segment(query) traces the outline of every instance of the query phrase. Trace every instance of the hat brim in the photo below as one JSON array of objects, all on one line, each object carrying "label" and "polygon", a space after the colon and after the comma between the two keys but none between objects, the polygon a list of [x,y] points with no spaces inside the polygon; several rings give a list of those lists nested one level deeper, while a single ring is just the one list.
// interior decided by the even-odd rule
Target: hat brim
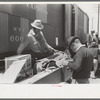
[{"label": "hat brim", "polygon": [[31,23],[31,26],[38,29],[43,29],[44,27],[42,24],[41,27],[38,27]]},{"label": "hat brim", "polygon": [[68,47],[70,48],[71,44],[76,40],[74,39],[79,39],[79,37],[78,36],[74,36],[72,40],[70,42]]}]

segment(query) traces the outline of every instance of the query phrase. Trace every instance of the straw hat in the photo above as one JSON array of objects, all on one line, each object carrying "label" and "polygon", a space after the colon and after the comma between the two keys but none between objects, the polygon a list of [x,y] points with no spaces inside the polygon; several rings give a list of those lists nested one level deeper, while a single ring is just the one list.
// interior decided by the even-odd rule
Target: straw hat
[{"label": "straw hat", "polygon": [[39,29],[43,29],[44,27],[42,24],[41,20],[37,19],[35,21],[31,23],[31,26],[36,28]]}]

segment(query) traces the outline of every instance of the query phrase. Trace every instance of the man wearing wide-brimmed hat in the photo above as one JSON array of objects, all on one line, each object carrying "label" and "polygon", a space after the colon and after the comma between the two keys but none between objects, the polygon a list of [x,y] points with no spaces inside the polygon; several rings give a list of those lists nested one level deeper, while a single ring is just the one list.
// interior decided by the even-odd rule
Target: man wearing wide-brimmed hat
[{"label": "man wearing wide-brimmed hat", "polygon": [[18,54],[24,53],[23,52],[26,46],[29,46],[30,47],[32,52],[28,52],[30,53],[31,53],[31,54],[34,59],[37,58],[42,58],[52,55],[56,50],[49,45],[46,40],[41,30],[45,27],[43,25],[41,21],[42,20],[36,19],[35,21],[31,23],[32,29],[31,28],[28,34],[27,34],[23,40],[18,48],[17,53]]},{"label": "man wearing wide-brimmed hat", "polygon": [[65,65],[73,70],[73,79],[75,79],[75,83],[76,82],[80,84],[88,84],[89,82],[89,80],[91,69],[93,65],[93,58],[92,54],[88,48],[87,48],[83,45],[82,45],[78,36],[71,36],[68,40],[68,46],[69,50],[72,50],[75,54],[73,58],[73,61],[68,63],[67,64],[64,60],[63,65]]}]

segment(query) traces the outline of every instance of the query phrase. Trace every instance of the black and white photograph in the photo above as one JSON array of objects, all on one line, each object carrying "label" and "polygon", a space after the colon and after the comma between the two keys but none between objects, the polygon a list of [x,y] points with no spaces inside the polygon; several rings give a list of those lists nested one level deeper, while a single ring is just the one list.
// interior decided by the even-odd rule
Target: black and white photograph
[{"label": "black and white photograph", "polygon": [[[31,87],[35,86],[37,87],[43,85],[42,90],[45,86],[49,85],[50,90],[53,88],[57,88],[56,91],[60,88],[65,88],[63,87],[72,88],[78,86],[78,84],[82,84],[79,88],[84,85],[91,85],[95,86],[100,84],[100,3],[98,2],[54,2],[56,3],[49,2],[45,3],[33,2],[22,2],[24,3],[16,2],[12,2],[14,3],[9,2],[0,3],[0,84],[0,88],[5,90],[5,85],[9,85],[9,88],[11,88],[11,92],[13,91],[12,87],[18,85],[20,89],[18,92],[21,90],[21,85],[23,88],[23,84],[26,87],[31,85]],[[100,97],[98,94],[97,93],[97,97]],[[60,92],[57,94],[60,94],[61,90]],[[24,94],[26,96],[24,93],[22,96],[22,98]],[[3,84],[3,89],[2,87]],[[89,96],[90,98],[90,93]]]}]

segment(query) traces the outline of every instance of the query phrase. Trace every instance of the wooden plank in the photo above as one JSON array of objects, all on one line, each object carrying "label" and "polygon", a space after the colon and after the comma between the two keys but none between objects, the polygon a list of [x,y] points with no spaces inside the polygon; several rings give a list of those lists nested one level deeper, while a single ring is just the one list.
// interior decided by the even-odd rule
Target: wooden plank
[{"label": "wooden plank", "polygon": [[[46,83],[52,84],[53,82],[53,84],[62,82],[63,81],[67,81],[72,75],[72,71],[67,69],[65,68],[67,67],[63,67],[63,71],[62,68],[60,67],[61,68],[57,68],[50,71],[49,69],[49,72],[47,71],[40,72],[40,73],[32,77],[21,82],[18,83],[25,84],[48,84]],[[65,60],[69,62],[73,60],[71,59],[67,59],[68,60]],[[49,59],[44,59],[44,61],[47,60]]]},{"label": "wooden plank", "polygon": [[5,73],[0,76],[0,83],[14,83],[19,73],[26,62],[26,59],[22,60],[15,61],[13,62]]},{"label": "wooden plank", "polygon": [[[41,81],[39,80],[46,78],[46,79],[46,81],[44,82],[43,81],[39,83],[48,83],[49,83],[49,79],[48,79],[45,77],[49,77],[48,76],[53,74],[57,71],[61,70],[61,68],[57,68],[57,69],[52,70],[54,71],[45,71],[41,72],[36,75],[35,75],[32,77],[21,82],[18,83],[23,84],[33,84],[39,81]],[[61,72],[58,74],[61,75]],[[51,79],[50,82],[52,81]],[[58,75],[58,77],[59,77],[59,76]],[[54,79],[53,78],[53,80],[54,80]],[[60,80],[61,82],[61,79]],[[54,83],[54,82],[53,81],[53,83]]]},{"label": "wooden plank", "polygon": [[63,81],[66,82],[68,80],[72,77],[73,72],[70,68],[69,70],[66,66],[62,68],[64,69],[62,70],[63,72]]},{"label": "wooden plank", "polygon": [[18,83],[20,84],[57,84],[63,81],[67,81],[72,75],[72,72],[68,70],[64,71],[64,72],[63,74],[62,68],[58,68],[52,71],[45,71],[41,72],[38,74],[32,77],[21,82]]},{"label": "wooden plank", "polygon": [[58,69],[57,69],[51,73],[40,79],[34,82],[34,84],[57,84],[63,81],[62,79],[63,79],[62,69],[60,68]]}]

